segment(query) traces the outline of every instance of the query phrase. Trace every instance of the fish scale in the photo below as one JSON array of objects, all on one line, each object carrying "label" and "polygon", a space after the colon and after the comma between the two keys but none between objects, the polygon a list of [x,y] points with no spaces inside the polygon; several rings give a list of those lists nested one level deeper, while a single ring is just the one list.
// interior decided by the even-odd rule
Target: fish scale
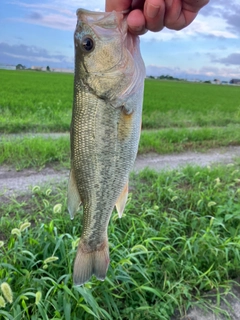
[{"label": "fish scale", "polygon": [[109,263],[109,254],[107,232],[109,221],[115,204],[120,217],[127,201],[129,173],[133,166],[137,152],[140,133],[143,91],[145,68],[140,54],[138,37],[127,33],[127,27],[126,16],[116,12],[106,13],[92,12],[81,9],[77,10],[78,22],[75,33],[75,62],[74,95],[71,129],[71,169],[68,187],[68,209],[72,219],[81,202],[83,206],[83,229],[74,264],[73,280],[75,285],[80,285],[89,280],[93,274],[100,280],[105,279]]}]

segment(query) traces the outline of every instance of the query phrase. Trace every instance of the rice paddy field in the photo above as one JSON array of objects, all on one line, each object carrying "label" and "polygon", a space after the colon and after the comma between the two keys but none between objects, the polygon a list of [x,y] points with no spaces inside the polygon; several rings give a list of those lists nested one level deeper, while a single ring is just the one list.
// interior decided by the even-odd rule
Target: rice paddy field
[{"label": "rice paddy field", "polygon": [[[209,302],[208,293],[213,291],[218,302],[213,311],[227,319],[232,318],[220,305],[240,272],[240,158],[229,165],[214,165],[209,167],[188,166],[184,168],[156,173],[147,169],[137,174],[132,174],[130,180],[130,194],[123,218],[119,220],[114,210],[108,230],[111,262],[106,280],[102,283],[94,278],[84,286],[74,287],[72,283],[72,267],[81,230],[81,209],[73,221],[69,218],[66,207],[66,194],[67,182],[53,185],[33,186],[31,194],[12,197],[0,197],[0,319],[15,320],[27,319],[31,320],[128,319],[170,320],[175,313],[181,319],[191,307],[198,306],[206,310],[213,309]],[[73,86],[73,75],[41,72],[0,70],[0,164],[14,169],[33,168],[40,170],[45,166],[69,167],[69,128],[71,117]],[[196,150],[204,152],[211,148],[240,145],[240,87],[183,82],[162,81],[146,79],[142,131],[139,153],[154,152],[161,154]],[[53,138],[42,137],[36,134],[54,132],[63,134]]]},{"label": "rice paddy field", "polygon": [[[69,130],[69,122],[71,117],[71,113],[73,90],[73,74],[68,74],[25,71],[14,71],[0,70],[1,87],[0,88],[0,104],[1,110],[0,117],[0,130],[2,133],[35,132],[46,132],[50,131],[61,132]],[[165,81],[161,81],[146,79],[143,112],[143,129],[157,129],[202,127],[221,127],[239,125],[240,117],[240,91],[238,86],[225,86],[197,83]]]},{"label": "rice paddy field", "polygon": [[[142,127],[142,132],[139,149],[139,153],[156,152],[160,154],[193,150],[207,150],[211,148],[240,144],[240,91],[238,86],[223,86],[199,83],[160,81],[147,79],[145,86]],[[52,141],[37,137],[33,134],[44,132],[69,132],[73,91],[73,74],[68,74],[25,71],[14,71],[0,70],[0,131],[1,135],[0,150],[0,164],[9,164],[19,168],[31,166],[41,166],[55,161],[64,163],[68,163],[69,155],[69,135],[63,137],[54,142],[54,146],[52,149]],[[12,133],[27,133],[19,140],[9,141],[6,135]]]}]

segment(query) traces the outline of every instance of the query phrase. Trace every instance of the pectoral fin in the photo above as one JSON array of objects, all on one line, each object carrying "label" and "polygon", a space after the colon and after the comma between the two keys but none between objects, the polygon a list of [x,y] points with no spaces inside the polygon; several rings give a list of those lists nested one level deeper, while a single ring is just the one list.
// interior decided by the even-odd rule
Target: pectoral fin
[{"label": "pectoral fin", "polygon": [[73,169],[71,169],[69,179],[68,185],[67,204],[68,209],[71,219],[75,218],[74,217],[75,212],[78,210],[80,203],[81,205],[81,200],[77,187],[77,185]]},{"label": "pectoral fin", "polygon": [[119,217],[120,218],[121,218],[127,201],[128,195],[128,182],[127,182],[120,195],[118,198],[117,202],[116,203],[116,207]]}]

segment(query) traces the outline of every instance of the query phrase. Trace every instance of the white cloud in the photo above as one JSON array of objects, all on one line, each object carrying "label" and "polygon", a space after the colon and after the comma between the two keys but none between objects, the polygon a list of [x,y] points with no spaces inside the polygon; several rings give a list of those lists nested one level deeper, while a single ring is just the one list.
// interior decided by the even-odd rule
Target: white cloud
[{"label": "white cloud", "polygon": [[6,43],[0,42],[0,61],[9,64],[16,64],[21,63],[28,66],[33,63],[45,63],[50,64],[56,67],[60,65],[65,67],[68,66],[73,67],[73,57],[55,53],[55,54],[52,53],[43,48],[35,46],[17,45],[10,45]]},{"label": "white cloud", "polygon": [[169,67],[167,68],[163,66],[155,65],[149,65],[146,67],[147,75],[157,76],[164,75],[169,75],[180,78],[189,79],[197,79],[204,80],[216,78],[229,80],[232,78],[240,78],[240,70],[236,70],[236,68],[221,68],[209,66],[205,66],[200,68],[192,68],[194,67],[184,69],[180,68],[173,68]]},{"label": "white cloud", "polygon": [[[240,22],[238,14],[239,0],[231,0],[226,5],[226,0],[211,0],[208,6],[203,8],[193,23],[186,28],[180,31],[176,31],[165,29],[158,33],[149,32],[141,37],[141,46],[145,61],[156,65],[151,70],[175,76],[179,74],[197,76],[200,74],[204,77],[220,77],[221,74],[228,79],[232,77],[240,77],[240,72],[237,67],[239,60],[235,60],[235,69],[230,63],[238,51],[239,54],[238,38],[240,38]],[[0,49],[0,61],[10,61],[10,53],[13,60],[24,59],[23,63],[27,64],[29,59],[40,61],[49,61],[57,65],[59,60],[61,64],[73,64],[73,50],[68,49],[72,42],[72,36],[76,23],[76,11],[79,7],[91,10],[100,11],[104,11],[105,0],[41,0],[22,0],[18,1],[0,0],[12,4],[13,11],[9,10],[4,11],[5,33],[1,35],[0,40],[9,44],[25,44],[33,46],[31,50],[25,51],[19,47],[4,48],[2,53]],[[17,31],[17,26],[15,33],[7,32],[12,29],[8,27],[9,23],[13,24],[20,21],[22,25],[27,23],[29,28],[33,25],[44,26],[45,28],[31,28],[37,33],[29,32],[21,33],[22,39],[16,41]],[[38,51],[38,44],[43,45],[46,52]],[[56,29],[48,33],[45,27]],[[149,41],[154,41],[154,45],[150,46]],[[53,53],[58,49],[59,55]],[[165,66],[159,66],[159,64],[165,64]],[[13,16],[17,17],[13,21]],[[61,32],[65,30],[71,32]],[[59,33],[55,30],[61,30]],[[172,66],[167,69],[166,66]],[[5,56],[1,55],[5,52]],[[176,68],[180,66],[182,69]]]},{"label": "white cloud", "polygon": [[[2,53],[11,57],[16,58],[20,60],[23,59],[31,61],[38,62],[58,63],[62,62],[62,60],[58,58],[50,57],[36,56],[32,56],[28,55],[28,56],[21,55],[8,53],[6,52],[4,52]],[[68,63],[73,63],[73,61],[69,59],[65,59],[65,62]]]},{"label": "white cloud", "polygon": [[14,19],[14,21],[18,21],[20,22],[34,24],[52,28],[60,30],[67,30],[72,31],[75,29],[76,21],[76,17],[77,16],[73,15],[70,17],[65,16],[65,15],[51,13],[47,15],[39,14],[39,18],[37,20],[34,15],[37,13],[32,13],[34,14],[27,16],[29,17]]},{"label": "white cloud", "polygon": [[34,24],[61,30],[74,30],[76,23],[76,10],[80,7],[90,10],[97,11],[104,11],[104,1],[87,1],[83,0],[75,1],[76,0],[66,1],[60,0],[58,1],[53,1],[50,3],[38,3],[14,2],[10,2],[10,3],[20,7],[24,8],[26,12],[24,17],[14,18],[14,21],[18,21],[24,23]]},{"label": "white cloud", "polygon": [[22,7],[28,9],[33,9],[46,12],[49,12],[49,10],[56,11],[63,14],[70,15],[72,14],[71,10],[68,9],[63,7],[64,6],[58,6],[48,3],[34,3],[16,2],[8,2],[15,5],[16,6]]},{"label": "white cloud", "polygon": [[199,15],[192,24],[185,28],[179,31],[169,30],[165,28],[165,29],[160,32],[155,33],[151,32],[147,33],[141,38],[146,41],[152,40],[165,41],[172,40],[173,38],[182,39],[187,39],[190,37],[210,36],[219,37],[230,39],[236,39],[238,38],[236,34],[228,30],[228,25],[222,18],[210,16],[204,17],[201,15]]},{"label": "white cloud", "polygon": [[[18,21],[41,25],[62,30],[72,30],[75,25],[76,19],[75,11],[80,7],[90,10],[99,11],[104,11],[105,4],[105,0],[71,0],[67,1],[63,0],[54,0],[50,2],[35,2],[30,3],[22,1],[18,2],[17,1],[9,2],[10,3],[26,9],[26,17],[19,17]],[[216,2],[216,0],[213,0],[212,6],[209,6],[212,14],[207,15],[199,14],[193,23],[186,28],[180,31],[176,31],[165,29],[161,32],[153,33],[154,32],[149,32],[141,38],[147,41],[154,39],[159,41],[162,40],[166,41],[174,38],[183,39],[197,35],[208,36],[221,37],[229,39],[236,39],[237,36],[234,30],[230,30],[229,25],[225,19],[219,14],[223,9],[223,5]],[[31,18],[33,11],[42,16],[42,19],[37,19]],[[208,5],[204,9],[203,13],[206,12]],[[232,7],[229,5],[228,9]],[[235,0],[231,0],[235,3]]]},{"label": "white cloud", "polygon": [[227,23],[221,18],[219,17],[207,17],[199,16],[199,19],[195,19],[197,20],[189,26],[188,30],[188,34],[203,34],[209,36],[223,37],[225,38],[232,39],[236,39],[237,37],[234,33],[229,31]]},{"label": "white cloud", "polygon": [[31,9],[46,10],[44,11],[51,10],[56,11],[60,13],[70,14],[75,13],[78,8],[83,8],[88,10],[99,11],[99,10],[104,11],[105,3],[105,1],[101,0],[93,0],[89,1],[81,0],[71,0],[67,1],[61,0],[58,1],[54,0],[54,1],[43,3],[38,2],[32,3],[23,2],[19,1],[13,1],[9,2],[9,3],[22,7]]}]

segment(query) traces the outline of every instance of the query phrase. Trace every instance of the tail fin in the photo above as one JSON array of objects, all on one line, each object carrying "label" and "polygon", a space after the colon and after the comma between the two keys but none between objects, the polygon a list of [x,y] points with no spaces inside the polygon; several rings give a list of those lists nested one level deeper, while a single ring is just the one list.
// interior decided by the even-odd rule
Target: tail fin
[{"label": "tail fin", "polygon": [[108,268],[109,262],[110,261],[109,256],[108,242],[106,240],[99,250],[88,252],[85,247],[81,240],[78,247],[77,253],[74,264],[73,279],[74,285],[82,285],[90,279],[93,274],[96,278],[103,281],[105,279]]}]

